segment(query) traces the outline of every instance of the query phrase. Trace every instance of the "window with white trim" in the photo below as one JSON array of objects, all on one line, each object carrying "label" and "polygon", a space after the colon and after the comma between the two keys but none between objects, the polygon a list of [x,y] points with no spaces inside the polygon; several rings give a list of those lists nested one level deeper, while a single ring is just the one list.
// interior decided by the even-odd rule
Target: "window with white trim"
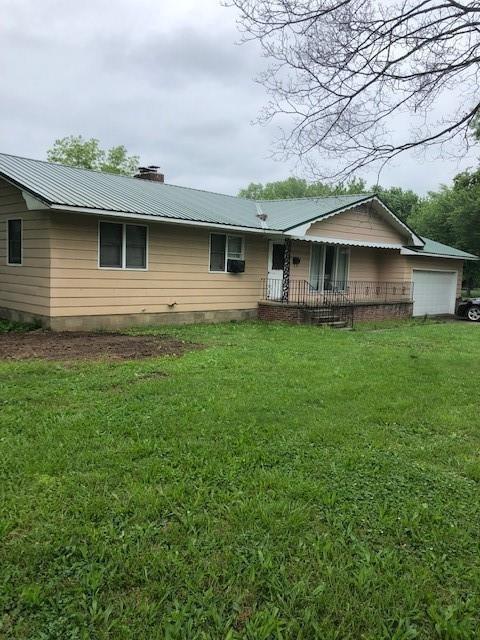
[{"label": "window with white trim", "polygon": [[147,227],[143,225],[100,221],[99,226],[99,266],[103,268],[132,269],[147,269]]},{"label": "window with white trim", "polygon": [[12,265],[22,265],[22,255],[23,251],[22,242],[22,219],[7,219],[7,264]]},{"label": "window with white trim", "polygon": [[220,234],[212,233],[210,236],[210,245],[209,270],[213,272],[227,272],[227,263],[229,259],[234,260],[244,260],[244,238],[240,236],[225,234]]}]

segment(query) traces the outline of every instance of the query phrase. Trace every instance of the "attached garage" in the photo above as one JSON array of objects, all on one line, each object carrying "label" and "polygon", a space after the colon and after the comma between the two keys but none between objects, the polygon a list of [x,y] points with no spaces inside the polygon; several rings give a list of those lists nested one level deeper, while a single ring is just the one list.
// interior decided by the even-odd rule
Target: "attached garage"
[{"label": "attached garage", "polygon": [[413,297],[414,301],[413,310],[413,316],[454,314],[455,310],[455,306],[457,283],[457,271],[428,270],[420,269],[413,269]]}]

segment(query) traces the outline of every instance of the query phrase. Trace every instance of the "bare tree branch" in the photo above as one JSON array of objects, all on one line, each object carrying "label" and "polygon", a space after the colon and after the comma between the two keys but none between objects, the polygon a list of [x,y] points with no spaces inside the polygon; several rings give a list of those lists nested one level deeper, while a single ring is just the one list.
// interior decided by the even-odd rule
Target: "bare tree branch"
[{"label": "bare tree branch", "polygon": [[[346,179],[360,169],[374,165],[381,166],[404,151],[428,147],[465,149],[471,124],[480,108],[478,101],[478,79],[480,59],[480,0],[461,2],[450,0],[391,0],[379,2],[372,0],[228,0],[239,12],[239,24],[244,40],[258,40],[271,66],[258,79],[266,88],[270,98],[258,120],[263,124],[279,117],[291,124],[276,142],[274,154],[282,158],[297,157],[310,166],[317,177]],[[410,126],[398,127],[401,114],[408,114]]]}]

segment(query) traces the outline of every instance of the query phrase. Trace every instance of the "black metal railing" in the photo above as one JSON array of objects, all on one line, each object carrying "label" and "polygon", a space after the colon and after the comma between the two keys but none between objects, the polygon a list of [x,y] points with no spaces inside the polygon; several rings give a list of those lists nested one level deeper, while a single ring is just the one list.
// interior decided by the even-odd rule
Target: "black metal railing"
[{"label": "black metal railing", "polygon": [[262,292],[263,300],[269,300],[284,303],[294,303],[309,307],[348,305],[357,303],[405,302],[412,301],[413,291],[413,284],[409,281],[354,281],[348,280],[338,281],[328,280],[318,283],[312,283],[306,280],[289,279],[288,288],[284,289],[282,279],[267,278],[262,281]]}]

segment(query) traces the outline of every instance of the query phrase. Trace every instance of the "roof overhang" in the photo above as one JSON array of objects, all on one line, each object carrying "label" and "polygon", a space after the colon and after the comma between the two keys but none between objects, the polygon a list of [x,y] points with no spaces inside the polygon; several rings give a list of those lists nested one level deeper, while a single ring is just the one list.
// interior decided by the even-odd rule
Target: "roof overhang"
[{"label": "roof overhang", "polygon": [[28,192],[22,189],[22,196],[24,200],[28,210],[42,210],[50,208],[49,205],[44,202],[36,197],[32,195]]},{"label": "roof overhang", "polygon": [[426,257],[446,259],[462,260],[476,261],[480,260],[478,257],[471,255],[467,255],[463,256],[443,254],[423,252],[424,251],[416,251],[411,249],[407,247],[403,247],[401,251],[401,255],[420,257]]},{"label": "roof overhang", "polygon": [[288,237],[295,240],[317,243],[348,246],[375,248],[382,249],[401,250],[404,245],[397,243],[386,243],[355,240],[351,240],[343,238],[335,238],[323,236],[304,235],[294,234],[284,234]]},{"label": "roof overhang", "polygon": [[339,214],[356,208],[361,205],[373,202],[377,204],[384,215],[400,232],[412,239],[411,244],[414,246],[423,247],[425,243],[407,224],[403,222],[376,196],[372,196],[359,200],[353,204],[338,209],[327,214],[305,222],[300,225],[287,229],[284,231],[304,236],[310,227],[317,222],[320,222]]},{"label": "roof overhang", "polygon": [[[102,217],[111,217],[123,219],[129,219],[172,224],[184,226],[209,228],[248,233],[256,233],[264,235],[269,234],[276,233],[274,230],[263,228],[248,227],[193,220],[186,220],[178,218],[167,217],[148,214],[140,214],[129,212],[122,212],[111,210],[106,210],[93,208],[77,207],[67,205],[53,204],[49,208],[54,211],[66,212],[90,215],[96,215]],[[277,233],[281,235],[282,231]]]}]

